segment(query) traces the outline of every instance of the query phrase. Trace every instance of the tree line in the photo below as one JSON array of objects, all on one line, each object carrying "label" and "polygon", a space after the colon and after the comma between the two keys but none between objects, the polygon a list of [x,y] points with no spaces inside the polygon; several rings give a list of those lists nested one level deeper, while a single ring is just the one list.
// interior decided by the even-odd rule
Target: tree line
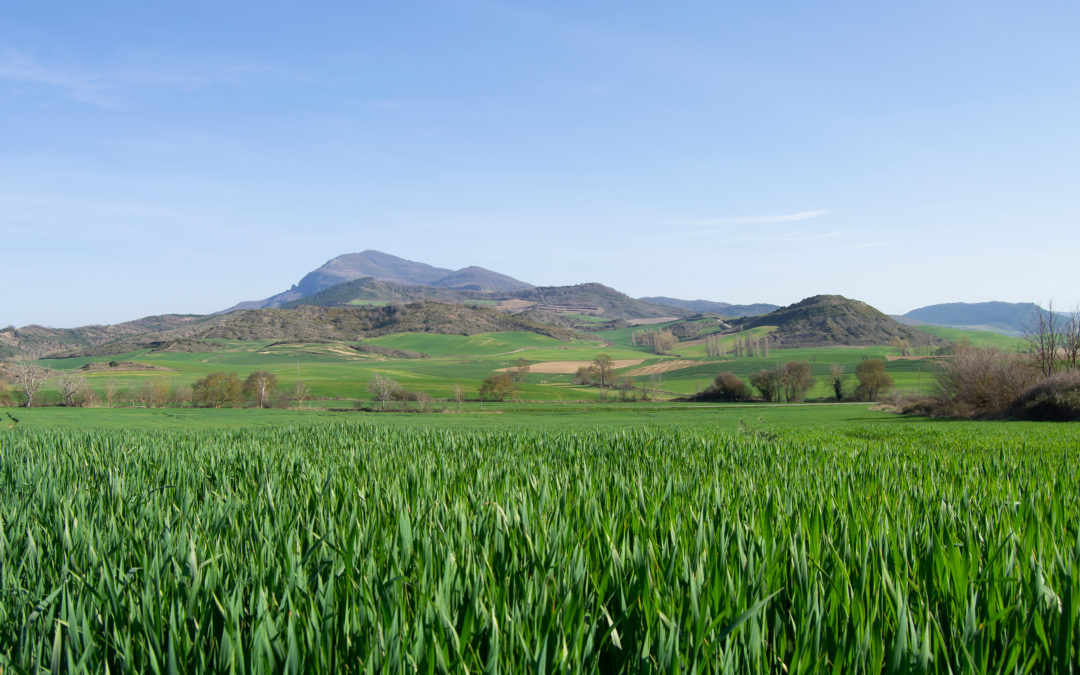
[{"label": "tree line", "polygon": [[[795,403],[805,401],[807,392],[817,384],[810,363],[803,361],[791,361],[760,370],[749,377],[748,382],[727,371],[718,373],[708,388],[691,398],[697,400],[736,402],[758,399],[768,402],[785,402]],[[832,390],[836,401],[851,400],[875,401],[895,384],[889,374],[885,372],[885,361],[881,359],[866,359],[860,363],[855,372],[857,387],[849,391],[850,382],[845,369],[842,365],[831,365],[828,383]]]}]

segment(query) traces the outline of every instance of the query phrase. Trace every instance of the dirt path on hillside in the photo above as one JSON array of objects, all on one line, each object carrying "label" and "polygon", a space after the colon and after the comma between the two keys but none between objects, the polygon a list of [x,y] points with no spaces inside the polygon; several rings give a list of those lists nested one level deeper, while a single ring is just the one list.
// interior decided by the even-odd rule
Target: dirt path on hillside
[{"label": "dirt path on hillside", "polygon": [[[594,361],[553,361],[530,364],[530,373],[559,374],[575,374],[579,368],[590,366]],[[638,365],[644,362],[644,359],[624,359],[613,361],[613,366],[617,369]],[[498,372],[506,372],[510,368],[499,368]]]}]

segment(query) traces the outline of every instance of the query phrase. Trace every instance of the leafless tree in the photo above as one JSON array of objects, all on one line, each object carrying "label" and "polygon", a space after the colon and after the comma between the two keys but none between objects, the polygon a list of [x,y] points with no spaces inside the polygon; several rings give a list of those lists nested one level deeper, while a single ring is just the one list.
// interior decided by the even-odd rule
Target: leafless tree
[{"label": "leafless tree", "polygon": [[601,353],[596,356],[593,361],[591,366],[597,382],[602,390],[607,386],[611,385],[614,379],[614,369],[615,367],[613,359],[605,353]]},{"label": "leafless tree", "polygon": [[302,403],[310,397],[310,389],[303,381],[297,381],[294,386],[292,392],[292,399],[296,401],[297,409],[302,408]]},{"label": "leafless tree", "polygon": [[508,369],[509,372],[515,383],[522,381],[527,376],[530,371],[530,362],[523,358],[519,358],[514,366]]},{"label": "leafless tree", "polygon": [[372,394],[375,400],[380,402],[383,410],[386,410],[386,403],[394,399],[395,396],[401,389],[397,382],[390,378],[376,373],[369,382],[367,388],[368,392]]},{"label": "leafless tree", "polygon": [[894,348],[897,349],[900,355],[905,357],[911,354],[911,345],[908,339],[898,336],[894,336],[889,344]]},{"label": "leafless tree", "polygon": [[798,402],[804,399],[807,391],[814,385],[814,379],[812,375],[810,364],[804,361],[793,361],[784,364],[780,373],[781,383],[788,402]]},{"label": "leafless tree", "polygon": [[457,404],[457,408],[458,412],[461,412],[462,404],[466,397],[466,392],[464,387],[457,381],[454,385],[454,397]]},{"label": "leafless tree", "polygon": [[1050,376],[1058,370],[1058,361],[1061,332],[1060,320],[1054,310],[1051,300],[1045,310],[1040,307],[1036,307],[1031,320],[1025,331],[1024,337],[1028,354],[1038,368],[1044,376]]},{"label": "leafless tree", "polygon": [[1064,353],[1064,365],[1067,370],[1074,370],[1080,367],[1080,305],[1075,305],[1065,321],[1061,340]]},{"label": "leafless tree", "polygon": [[85,376],[78,373],[72,373],[68,372],[60,376],[57,381],[57,386],[61,394],[63,401],[65,407],[72,407],[81,406],[87,399],[90,392],[90,388]]},{"label": "leafless tree", "polygon": [[427,412],[430,408],[432,400],[431,396],[426,391],[420,391],[416,393],[417,409],[422,413]]},{"label": "leafless tree", "polygon": [[35,362],[22,362],[14,365],[13,370],[15,377],[15,383],[18,389],[21,390],[26,400],[24,406],[28,408],[32,405],[33,398],[47,379],[49,374],[47,369]]},{"label": "leafless tree", "polygon": [[105,390],[106,401],[109,407],[112,407],[119,397],[119,388],[115,379],[110,378],[106,383]]},{"label": "leafless tree", "polygon": [[243,386],[245,394],[255,399],[257,407],[260,409],[265,408],[271,393],[277,385],[277,377],[269,372],[260,370],[250,373],[246,379]]}]

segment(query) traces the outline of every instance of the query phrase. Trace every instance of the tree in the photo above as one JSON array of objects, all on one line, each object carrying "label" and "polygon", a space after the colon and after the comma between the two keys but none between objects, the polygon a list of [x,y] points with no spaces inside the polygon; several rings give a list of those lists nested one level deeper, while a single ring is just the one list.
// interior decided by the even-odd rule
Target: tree
[{"label": "tree", "polygon": [[882,359],[866,359],[860,363],[856,370],[856,376],[858,383],[856,394],[859,398],[869,401],[875,401],[882,394],[892,387],[894,383],[892,377],[885,372],[886,362]]},{"label": "tree", "polygon": [[394,399],[401,389],[400,385],[392,379],[376,373],[369,382],[367,388],[368,392],[372,394],[374,399],[381,403],[382,410],[386,410],[386,403]]},{"label": "tree", "polygon": [[424,391],[420,391],[416,393],[417,406],[420,413],[428,411],[431,405],[432,400],[431,396]]},{"label": "tree", "polygon": [[61,394],[63,401],[64,407],[72,407],[81,406],[88,398],[91,390],[85,377],[78,373],[65,373],[57,379],[57,387]]},{"label": "tree", "polygon": [[13,369],[16,386],[22,393],[25,398],[24,407],[31,408],[33,399],[48,377],[48,370],[38,364],[31,362],[16,363]]},{"label": "tree", "polygon": [[844,387],[846,378],[844,365],[835,364],[830,367],[830,383],[833,389],[835,397],[837,401],[842,401],[844,396]]},{"label": "tree", "polygon": [[1080,305],[1076,305],[1063,324],[1062,346],[1064,353],[1064,367],[1070,371],[1080,368]]},{"label": "tree", "polygon": [[261,370],[250,373],[243,385],[243,390],[246,396],[255,399],[257,408],[261,409],[265,407],[269,400],[270,393],[277,387],[278,379],[274,374]]},{"label": "tree", "polygon": [[1031,321],[1024,331],[1024,338],[1029,356],[1044,376],[1050,376],[1058,370],[1058,353],[1061,328],[1059,319],[1053,308],[1052,300],[1045,310],[1040,307],[1035,308]]},{"label": "tree", "polygon": [[765,401],[770,402],[779,400],[781,391],[781,380],[779,372],[775,369],[762,369],[750,377],[750,383],[760,394]]},{"label": "tree", "polygon": [[591,366],[582,366],[577,369],[573,380],[575,384],[590,386],[593,384],[594,376],[594,372]]},{"label": "tree", "polygon": [[461,412],[462,404],[466,397],[465,388],[459,383],[457,381],[454,385],[454,397],[457,404],[457,408],[458,412]]},{"label": "tree", "polygon": [[798,402],[804,400],[806,392],[814,386],[814,380],[809,363],[802,361],[786,362],[782,367],[780,374],[781,384],[788,402]]},{"label": "tree", "polygon": [[310,389],[303,381],[297,381],[294,386],[292,392],[292,399],[296,401],[296,405],[298,409],[302,408],[302,403],[310,397]]},{"label": "tree", "polygon": [[508,371],[515,383],[520,382],[530,373],[530,362],[523,358],[519,358],[516,363],[516,365],[508,369]]},{"label": "tree", "polygon": [[148,407],[160,407],[165,405],[170,399],[172,395],[172,387],[169,381],[163,376],[158,376],[143,385],[141,393],[141,397]]},{"label": "tree", "polygon": [[749,388],[746,383],[731,372],[721,372],[716,375],[712,384],[702,393],[701,398],[733,402],[750,400],[751,396]]},{"label": "tree", "polygon": [[507,395],[511,395],[514,390],[515,385],[512,377],[506,373],[498,373],[490,376],[484,379],[479,389],[479,395],[481,399],[503,401]]},{"label": "tree", "polygon": [[192,387],[194,400],[199,406],[220,408],[227,404],[235,404],[242,400],[242,384],[235,372],[219,372],[211,373],[195,382]]},{"label": "tree", "polygon": [[593,361],[591,367],[596,381],[601,389],[612,384],[615,376],[614,370],[615,366],[611,357],[605,353],[601,353],[596,356]]},{"label": "tree", "polygon": [[911,347],[910,341],[908,339],[898,336],[894,336],[889,344],[894,348],[897,349],[900,355],[905,357],[910,355]]},{"label": "tree", "polygon": [[111,378],[106,382],[105,391],[106,401],[109,407],[112,407],[119,398],[120,393],[118,384],[115,379]]}]

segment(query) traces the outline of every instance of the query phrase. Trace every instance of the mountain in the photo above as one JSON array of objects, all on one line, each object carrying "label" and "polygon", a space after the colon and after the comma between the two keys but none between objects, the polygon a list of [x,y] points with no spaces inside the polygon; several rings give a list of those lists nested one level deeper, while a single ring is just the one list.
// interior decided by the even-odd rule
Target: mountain
[{"label": "mountain", "polygon": [[534,288],[531,284],[525,283],[508,276],[476,266],[470,266],[453,272],[427,285],[438,288],[470,290],[482,292],[511,292]]},{"label": "mountain", "polygon": [[916,325],[925,324],[990,331],[1012,336],[1020,336],[1031,323],[1038,311],[1046,311],[1034,303],[1018,303],[996,302],[966,303],[959,302],[932,305],[915,309],[903,315],[904,322]]},{"label": "mountain", "polygon": [[486,291],[510,291],[532,288],[529,284],[480,267],[470,266],[456,271],[408,260],[374,250],[367,250],[362,252],[342,255],[328,261],[320,267],[307,274],[296,284],[288,290],[262,300],[242,302],[224,311],[278,307],[342,283],[366,277],[409,285],[419,285],[446,288],[464,288]]},{"label": "mountain", "polygon": [[188,324],[196,323],[205,317],[197,315],[184,315],[171,314],[148,317],[112,325],[90,325],[67,329],[60,329],[28,324],[20,328],[8,327],[0,331],[0,357],[39,358],[49,353],[104,344],[124,337],[171,329]]},{"label": "mountain", "polygon": [[697,313],[708,314],[716,314],[726,317],[732,317],[755,316],[769,313],[779,308],[778,304],[758,303],[743,305],[703,300],[685,300],[661,296],[638,298],[645,302],[681,308]]},{"label": "mountain", "polygon": [[866,303],[837,295],[817,295],[762,316],[747,319],[737,323],[740,330],[761,326],[776,326],[772,335],[780,348],[801,347],[859,346],[887,345],[895,338],[907,339],[911,345],[924,345],[945,344],[938,338],[900,323]]},{"label": "mountain", "polygon": [[[615,321],[624,320],[686,317],[692,313],[688,310],[636,300],[616,290],[598,283],[589,283],[570,286],[536,287],[506,292],[402,284],[366,277],[327,288],[305,297],[283,303],[284,308],[306,305],[329,306],[413,302],[427,300],[448,303],[482,302],[511,313],[524,314],[544,323],[573,324],[573,317],[582,315]],[[471,274],[457,277],[466,281]]]}]

